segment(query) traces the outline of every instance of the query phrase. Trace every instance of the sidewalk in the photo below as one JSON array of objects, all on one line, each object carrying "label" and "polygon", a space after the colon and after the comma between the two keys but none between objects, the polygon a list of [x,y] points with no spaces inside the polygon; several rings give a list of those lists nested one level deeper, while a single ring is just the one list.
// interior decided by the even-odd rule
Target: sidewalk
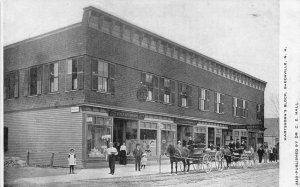
[{"label": "sidewalk", "polygon": [[[140,170],[142,171],[135,171],[135,164],[121,165],[116,164],[115,174],[114,175],[108,174],[109,172],[109,168],[89,169],[82,169],[75,170],[75,174],[67,174],[55,176],[38,177],[28,178],[23,178],[17,179],[14,183],[20,184],[24,183],[28,183],[37,185],[41,185],[49,183],[62,182],[71,182],[83,180],[99,179],[104,178],[115,178],[142,175],[148,175],[159,174],[159,165],[157,164],[152,164],[145,167],[147,168]],[[169,160],[163,160],[161,166],[161,173],[165,174],[170,173],[170,164]],[[178,167],[178,171],[180,171],[179,165]],[[174,170],[175,172],[175,166],[173,166]],[[66,169],[67,173],[68,169]]]}]

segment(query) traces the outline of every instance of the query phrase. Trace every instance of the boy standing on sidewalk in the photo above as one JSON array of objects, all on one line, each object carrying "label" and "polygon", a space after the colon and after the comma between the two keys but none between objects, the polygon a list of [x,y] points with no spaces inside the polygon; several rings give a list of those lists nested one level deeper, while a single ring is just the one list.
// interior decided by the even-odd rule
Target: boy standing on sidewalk
[{"label": "boy standing on sidewalk", "polygon": [[141,151],[139,143],[138,145],[137,143],[136,148],[133,152],[133,155],[135,159],[135,168],[136,172],[138,168],[138,171],[140,171],[140,167],[142,155],[142,151]]},{"label": "boy standing on sidewalk", "polygon": [[74,175],[74,167],[76,164],[76,156],[75,151],[72,147],[70,150],[69,156],[68,154],[68,159],[70,170],[70,174],[73,173]]}]

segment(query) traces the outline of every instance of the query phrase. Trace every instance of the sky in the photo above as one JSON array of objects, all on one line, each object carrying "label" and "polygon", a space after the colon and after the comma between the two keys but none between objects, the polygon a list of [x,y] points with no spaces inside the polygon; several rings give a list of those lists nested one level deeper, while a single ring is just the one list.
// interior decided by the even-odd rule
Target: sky
[{"label": "sky", "polygon": [[60,28],[76,23],[81,21],[84,7],[93,6],[123,19],[138,26],[162,36],[182,45],[263,80],[267,82],[267,86],[265,92],[265,117],[277,117],[276,106],[278,101],[279,83],[279,66],[278,62],[279,56],[279,0],[200,0],[111,0],[53,0],[49,1],[41,0],[4,0],[3,7],[3,17],[4,46]]}]

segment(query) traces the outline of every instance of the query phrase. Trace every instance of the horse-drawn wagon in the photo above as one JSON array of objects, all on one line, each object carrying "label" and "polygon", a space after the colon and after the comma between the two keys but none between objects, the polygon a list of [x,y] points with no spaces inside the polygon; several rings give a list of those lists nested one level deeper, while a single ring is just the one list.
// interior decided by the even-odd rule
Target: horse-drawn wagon
[{"label": "horse-drawn wagon", "polygon": [[189,171],[191,165],[193,166],[194,170],[199,171],[204,171],[207,173],[211,172],[214,167],[218,170],[223,170],[224,165],[223,160],[223,155],[222,151],[212,151],[209,149],[199,148],[189,149],[185,147],[179,148],[172,145],[169,145],[167,151],[169,155],[171,164],[171,173],[173,173],[173,164],[175,161],[175,166],[176,172],[177,174],[177,165],[179,165],[180,170],[185,172],[186,165],[187,167],[188,165],[187,171]]},{"label": "horse-drawn wagon", "polygon": [[172,145],[169,145],[167,151],[169,155],[171,164],[171,173],[173,173],[173,164],[175,161],[176,174],[177,172],[177,165],[179,165],[180,170],[185,172],[185,171],[187,165],[187,173],[189,170],[191,165],[193,166],[194,170],[199,171],[204,171],[208,173],[215,169],[222,172],[227,163],[227,169],[230,166],[247,168],[248,167],[255,167],[257,163],[258,157],[256,153],[252,151],[247,151],[240,149],[230,151],[228,148],[224,149],[213,150],[201,148],[197,148],[189,149],[185,147],[176,147]]}]

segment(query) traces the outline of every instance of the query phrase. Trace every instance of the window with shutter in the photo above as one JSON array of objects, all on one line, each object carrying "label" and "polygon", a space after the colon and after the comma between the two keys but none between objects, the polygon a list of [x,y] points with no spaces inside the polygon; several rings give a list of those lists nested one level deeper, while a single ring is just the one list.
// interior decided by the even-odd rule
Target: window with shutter
[{"label": "window with shutter", "polygon": [[153,97],[154,101],[157,101],[158,103],[159,99],[159,92],[158,81],[158,77],[153,75],[152,77],[153,77],[152,81],[153,79]]},{"label": "window with shutter", "polygon": [[83,89],[84,87],[84,76],[83,69],[84,61],[84,57],[80,57],[76,60],[78,60],[77,65],[77,89]]},{"label": "window with shutter", "polygon": [[[51,93],[59,91],[58,90],[58,81],[59,77],[58,70],[58,62],[57,62],[50,64],[50,77],[49,74],[46,74],[44,75],[47,80],[50,79],[50,91]],[[43,86],[47,88],[49,83],[47,81],[47,85],[45,85]],[[48,69],[49,69],[49,66],[46,66],[43,68]]]},{"label": "window with shutter", "polygon": [[19,71],[11,71],[13,72],[5,73],[4,80],[4,99],[6,99],[17,98],[19,95]]},{"label": "window with shutter", "polygon": [[233,97],[232,99],[233,107],[233,116],[238,116],[238,112],[236,111],[238,111],[237,98]]},{"label": "window with shutter", "polygon": [[24,79],[23,88],[23,92],[24,96],[28,96],[29,92],[29,69],[25,69],[24,72]]},{"label": "window with shutter", "polygon": [[95,90],[101,92],[108,93],[112,93],[112,95],[115,91],[115,87],[114,85],[115,79],[115,65],[113,64],[108,63],[101,60],[95,59],[91,59],[92,71],[92,90]]},{"label": "window with shutter", "polygon": [[171,104],[175,104],[175,93],[176,95],[175,86],[175,81],[172,81],[171,79],[170,83],[171,95],[170,94],[171,100]]},{"label": "window with shutter", "polygon": [[37,71],[37,94],[42,94],[42,78],[43,70],[43,66],[38,66]]}]

